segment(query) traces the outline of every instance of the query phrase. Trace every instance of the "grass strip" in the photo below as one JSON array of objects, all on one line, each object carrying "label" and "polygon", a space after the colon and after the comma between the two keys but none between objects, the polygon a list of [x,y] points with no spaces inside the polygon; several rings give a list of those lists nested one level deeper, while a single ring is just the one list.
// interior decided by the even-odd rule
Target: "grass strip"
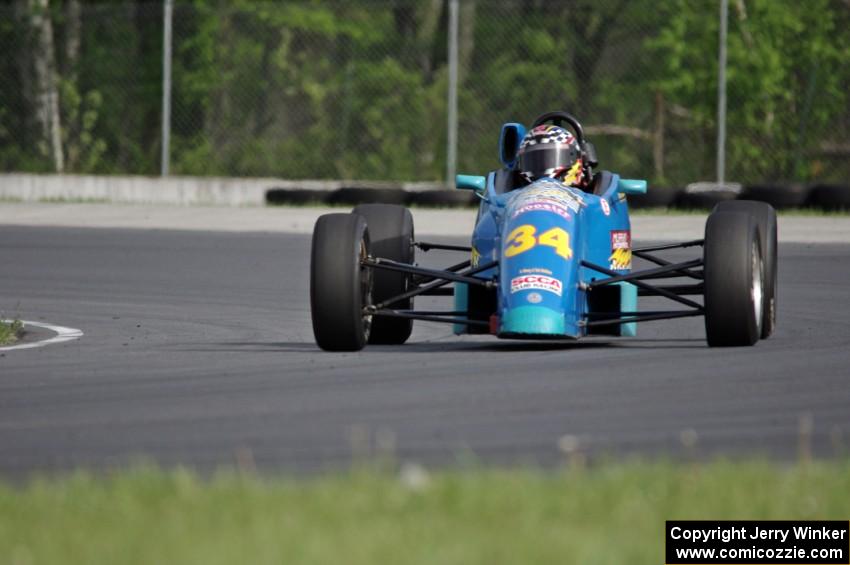
[{"label": "grass strip", "polygon": [[0,346],[9,345],[15,343],[20,336],[23,330],[23,323],[19,320],[4,320],[0,319]]},{"label": "grass strip", "polygon": [[61,479],[37,479],[24,486],[0,486],[0,563],[127,564],[170,563],[193,564],[272,563],[421,564],[662,564],[665,519],[847,519],[850,506],[850,462],[844,459],[785,466],[765,461],[693,463],[649,462],[612,463],[554,471],[470,469],[412,473],[362,470],[307,479],[221,473],[205,480],[188,471],[142,468],[98,476],[81,472]]}]

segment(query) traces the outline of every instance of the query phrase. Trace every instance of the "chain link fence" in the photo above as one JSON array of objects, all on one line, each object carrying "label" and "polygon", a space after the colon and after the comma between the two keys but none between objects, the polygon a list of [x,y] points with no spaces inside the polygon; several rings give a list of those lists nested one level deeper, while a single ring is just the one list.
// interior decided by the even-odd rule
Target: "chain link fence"
[{"label": "chain link fence", "polygon": [[[412,181],[442,181],[446,170],[448,63],[448,0],[304,0],[264,3],[240,1],[176,3],[173,15],[171,174]],[[508,120],[527,123],[544,110],[564,109],[578,116],[596,145],[603,167],[659,184],[680,184],[715,178],[718,3],[680,0],[460,0],[459,27],[458,172],[482,172],[496,167],[499,126]],[[18,171],[154,175],[160,171],[162,97],[163,3],[17,0],[0,4],[0,169]],[[729,26],[727,179],[747,183],[767,181],[846,181],[850,176],[850,5],[844,0],[730,0]]]}]

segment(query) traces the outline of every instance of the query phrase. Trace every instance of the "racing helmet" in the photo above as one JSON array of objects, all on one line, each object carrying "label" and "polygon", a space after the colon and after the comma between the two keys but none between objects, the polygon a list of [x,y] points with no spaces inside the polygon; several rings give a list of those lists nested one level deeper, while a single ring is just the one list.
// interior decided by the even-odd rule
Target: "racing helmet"
[{"label": "racing helmet", "polygon": [[551,125],[540,125],[528,132],[523,139],[517,154],[517,169],[521,176],[529,183],[543,177],[552,177],[570,185],[578,185],[582,182],[583,166],[580,149],[576,138],[567,130],[559,126]]}]

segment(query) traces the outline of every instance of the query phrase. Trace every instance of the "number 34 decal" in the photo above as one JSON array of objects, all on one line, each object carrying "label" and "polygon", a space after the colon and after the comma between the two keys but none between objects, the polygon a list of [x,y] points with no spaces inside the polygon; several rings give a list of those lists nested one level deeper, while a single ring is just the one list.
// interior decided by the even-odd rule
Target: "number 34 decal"
[{"label": "number 34 decal", "polygon": [[536,231],[535,227],[529,224],[524,224],[511,231],[507,238],[504,255],[507,257],[513,257],[531,249],[537,245],[542,245],[549,246],[555,249],[556,253],[565,259],[570,259],[573,253],[570,244],[570,234],[560,227],[555,227],[548,230],[535,237]]}]

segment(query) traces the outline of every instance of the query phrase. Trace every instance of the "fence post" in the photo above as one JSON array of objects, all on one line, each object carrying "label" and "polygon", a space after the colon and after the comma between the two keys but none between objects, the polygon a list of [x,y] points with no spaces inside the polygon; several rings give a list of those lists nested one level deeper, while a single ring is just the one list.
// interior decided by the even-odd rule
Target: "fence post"
[{"label": "fence post", "polygon": [[458,71],[458,60],[459,0],[449,0],[448,61],[448,139],[447,151],[446,184],[448,188],[454,187],[454,179],[456,171],[457,153],[457,139]]},{"label": "fence post", "polygon": [[718,81],[717,146],[717,185],[723,185],[725,181],[725,153],[726,131],[726,62],[727,58],[726,45],[728,22],[728,0],[720,0],[719,58],[718,65]]},{"label": "fence post", "polygon": [[165,0],[164,5],[163,63],[163,84],[162,109],[161,176],[169,176],[170,146],[171,91],[172,43],[172,24],[173,0]]}]

